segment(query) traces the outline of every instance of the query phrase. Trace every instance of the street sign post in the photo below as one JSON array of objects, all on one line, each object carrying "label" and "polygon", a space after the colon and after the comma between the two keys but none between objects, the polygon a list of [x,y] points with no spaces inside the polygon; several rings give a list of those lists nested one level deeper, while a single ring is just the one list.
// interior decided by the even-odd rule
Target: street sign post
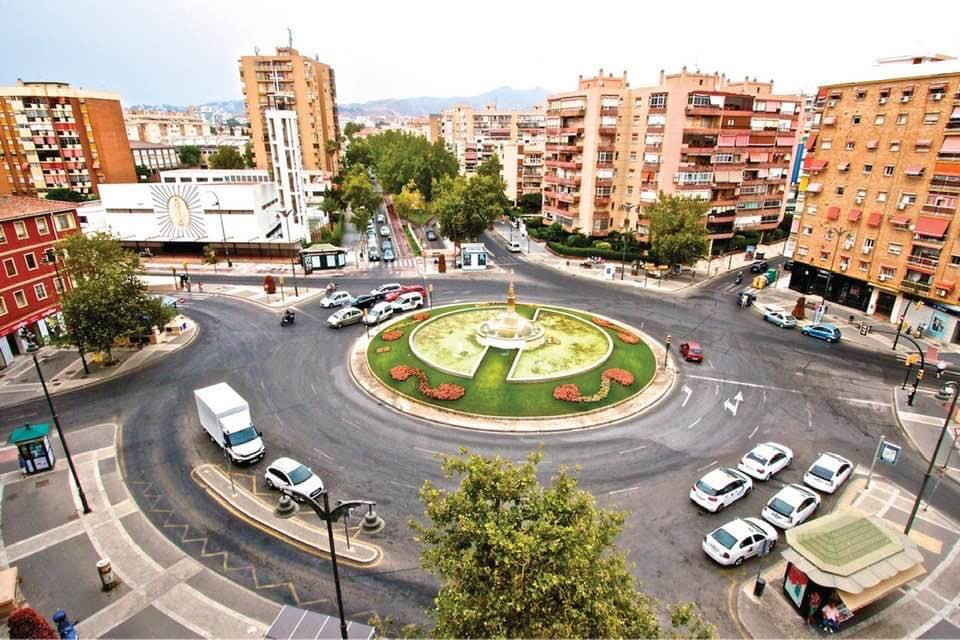
[{"label": "street sign post", "polygon": [[881,436],[874,454],[871,464],[866,484],[864,489],[869,489],[876,461],[879,460],[892,466],[897,464],[902,447],[898,445],[886,441],[885,437]]}]

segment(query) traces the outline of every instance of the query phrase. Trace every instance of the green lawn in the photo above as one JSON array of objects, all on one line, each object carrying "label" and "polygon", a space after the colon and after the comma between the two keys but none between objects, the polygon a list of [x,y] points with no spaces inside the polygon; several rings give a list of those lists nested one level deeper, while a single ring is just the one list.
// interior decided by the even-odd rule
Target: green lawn
[{"label": "green lawn", "polygon": [[403,228],[407,241],[408,245],[415,256],[419,257],[421,254],[421,250],[418,243],[415,240],[409,228],[406,224],[403,224]]},{"label": "green lawn", "polygon": [[[405,335],[400,340],[384,343],[379,334],[370,342],[368,357],[372,370],[382,382],[394,389],[417,400],[460,411],[496,416],[530,417],[559,415],[590,411],[619,402],[638,392],[655,375],[656,367],[653,354],[646,344],[629,345],[616,338],[616,332],[606,329],[613,339],[614,349],[609,359],[601,366],[589,372],[561,380],[539,383],[506,383],[506,377],[515,356],[515,352],[490,348],[472,380],[446,374],[434,369],[417,359],[410,351],[407,340],[414,326],[404,327]],[[560,384],[573,383],[578,385],[583,395],[591,394],[599,390],[602,370],[615,367],[626,369],[634,375],[636,381],[628,388],[613,382],[607,399],[594,403],[572,403],[556,400],[552,396],[553,389]],[[418,392],[416,379],[412,378],[400,383],[390,377],[389,370],[396,365],[408,365],[418,367],[428,375],[431,386],[435,387],[444,382],[462,385],[466,390],[465,397],[455,401],[432,401]],[[531,318],[536,307],[529,305],[517,305],[517,312]],[[463,304],[442,308],[443,313],[457,309],[473,308],[475,304]],[[574,311],[564,310],[589,322],[592,315]],[[390,352],[376,353],[377,348],[390,346]]]},{"label": "green lawn", "polygon": [[424,225],[433,217],[427,208],[423,210],[414,210],[407,216],[407,220],[412,224],[417,225]]}]

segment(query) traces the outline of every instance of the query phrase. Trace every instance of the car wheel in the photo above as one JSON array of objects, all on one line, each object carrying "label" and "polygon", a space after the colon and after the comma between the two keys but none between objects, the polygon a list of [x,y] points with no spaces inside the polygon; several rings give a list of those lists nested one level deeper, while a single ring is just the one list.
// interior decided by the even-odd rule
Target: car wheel
[{"label": "car wheel", "polygon": [[269,477],[265,477],[265,484],[268,489],[274,489],[275,487],[274,483],[272,481]]},{"label": "car wheel", "polygon": [[775,540],[776,539],[772,540],[768,549],[768,551],[773,551],[773,550],[776,546],[777,541]]},{"label": "car wheel", "polygon": [[739,557],[735,560],[734,565],[739,567],[743,562],[743,556]]},{"label": "car wheel", "polygon": [[719,513],[724,510],[724,509],[726,505],[724,502],[720,502],[719,505],[716,510],[715,513]]}]

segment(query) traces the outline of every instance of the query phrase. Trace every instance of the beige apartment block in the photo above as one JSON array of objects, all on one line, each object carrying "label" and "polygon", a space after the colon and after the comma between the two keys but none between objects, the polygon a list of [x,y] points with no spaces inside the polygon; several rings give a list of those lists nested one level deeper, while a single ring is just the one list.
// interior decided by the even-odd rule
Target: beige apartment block
[{"label": "beige apartment block", "polygon": [[600,74],[591,78],[580,77],[576,91],[548,96],[544,185],[544,219],[590,235],[603,236],[614,230],[635,232],[642,241],[648,238],[648,224],[642,213],[644,206],[655,201],[660,191],[679,194],[710,203],[707,225],[712,240],[729,240],[738,230],[776,228],[782,219],[800,127],[802,96],[774,94],[772,82],[730,81],[725,75],[690,72],[685,68],[678,74],[661,73],[656,87],[630,88],[626,75]]},{"label": "beige apartment block", "polygon": [[176,112],[141,110],[124,110],[123,114],[128,140],[133,141],[170,145],[185,137],[196,137],[211,134],[211,126],[204,122],[198,112],[194,109],[183,112]]},{"label": "beige apartment block", "polygon": [[903,313],[914,326],[925,325],[928,335],[947,342],[958,342],[960,258],[960,227],[954,220],[960,195],[960,61],[936,54],[884,61],[855,79],[821,86],[816,96],[814,118],[800,185],[804,192],[804,205],[789,243],[796,261],[790,286],[897,322]]},{"label": "beige apartment block", "polygon": [[336,101],[336,87],[334,70],[328,65],[308,56],[300,55],[297,50],[289,47],[277,47],[274,55],[242,56],[239,61],[241,82],[250,123],[251,139],[257,168],[265,169],[271,166],[268,135],[264,113],[269,109],[292,110],[296,112],[304,168],[308,170],[323,170],[337,173],[339,166],[339,150],[334,146],[339,144],[340,132]]}]

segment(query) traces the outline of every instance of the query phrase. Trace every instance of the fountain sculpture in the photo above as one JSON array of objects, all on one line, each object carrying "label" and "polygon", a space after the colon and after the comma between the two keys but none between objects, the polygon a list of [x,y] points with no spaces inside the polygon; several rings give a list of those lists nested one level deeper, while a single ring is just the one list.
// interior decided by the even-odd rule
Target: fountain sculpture
[{"label": "fountain sculpture", "polygon": [[480,324],[476,330],[477,339],[482,344],[493,348],[527,350],[535,348],[543,344],[545,336],[544,329],[516,312],[516,296],[512,272],[507,295],[507,308],[495,317]]}]

